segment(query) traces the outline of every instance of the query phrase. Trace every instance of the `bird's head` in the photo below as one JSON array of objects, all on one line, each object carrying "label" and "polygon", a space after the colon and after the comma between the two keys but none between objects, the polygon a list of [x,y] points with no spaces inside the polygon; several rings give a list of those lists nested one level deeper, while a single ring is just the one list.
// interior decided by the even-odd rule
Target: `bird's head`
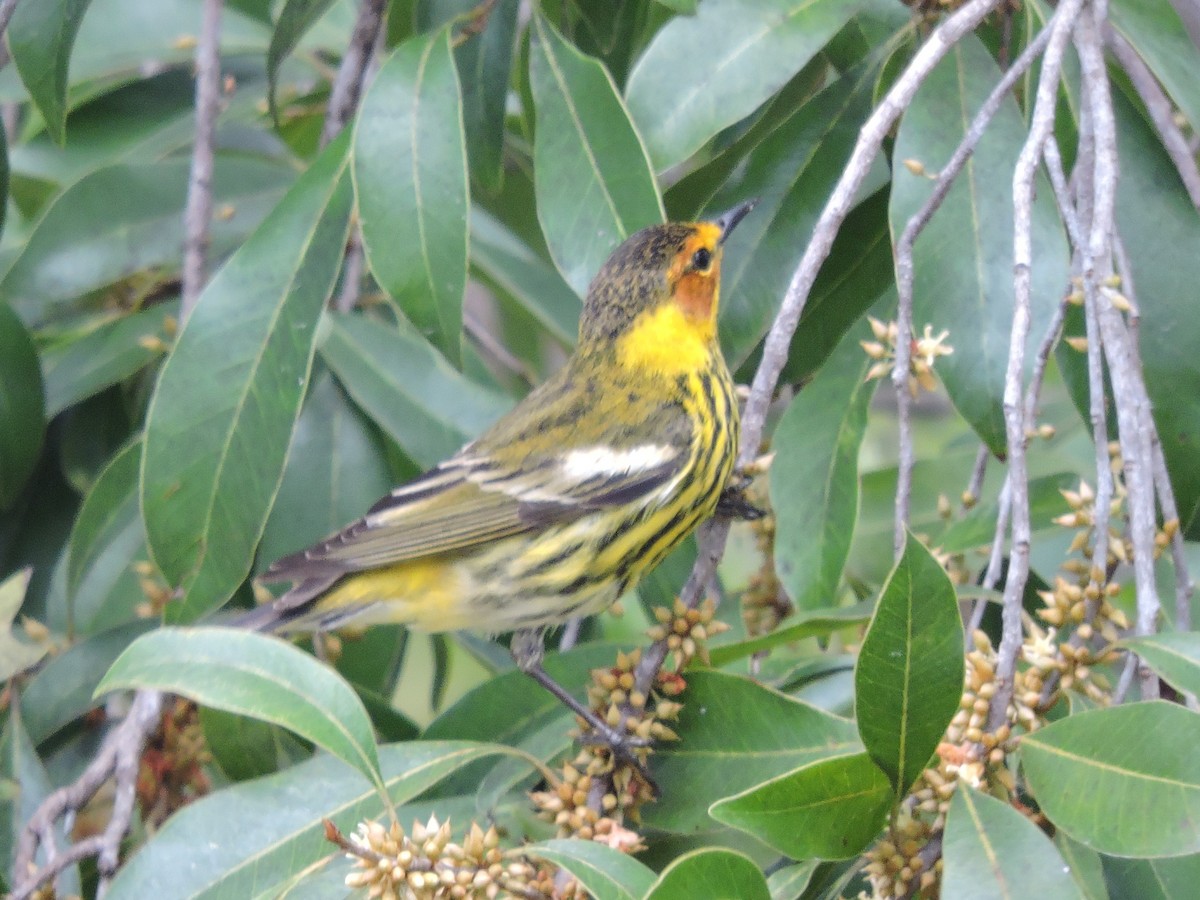
[{"label": "bird's head", "polygon": [[675,368],[670,357],[690,347],[706,349],[715,341],[722,246],[727,236],[756,203],[752,199],[711,220],[692,223],[667,223],[648,227],[632,235],[613,252],[590,285],[580,323],[580,348],[616,347],[618,354],[633,365]]}]

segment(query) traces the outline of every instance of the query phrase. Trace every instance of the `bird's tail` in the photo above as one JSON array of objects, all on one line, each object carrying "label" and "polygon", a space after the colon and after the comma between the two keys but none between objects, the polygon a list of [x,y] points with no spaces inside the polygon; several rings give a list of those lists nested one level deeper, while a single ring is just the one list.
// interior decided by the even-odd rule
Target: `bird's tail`
[{"label": "bird's tail", "polygon": [[324,621],[329,618],[329,612],[321,613],[316,608],[316,602],[343,574],[338,573],[308,577],[273,601],[269,601],[230,621],[229,626],[268,633],[290,633],[329,630],[331,624]]}]

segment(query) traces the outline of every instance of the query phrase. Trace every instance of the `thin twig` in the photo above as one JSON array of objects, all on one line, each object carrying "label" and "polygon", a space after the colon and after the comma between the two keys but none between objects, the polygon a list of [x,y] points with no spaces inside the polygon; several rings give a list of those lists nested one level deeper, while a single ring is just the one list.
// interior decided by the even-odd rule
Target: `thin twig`
[{"label": "thin twig", "polygon": [[320,145],[324,147],[339,133],[355,112],[383,20],[387,0],[362,0],[350,41],[332,86],[328,108],[321,135]]},{"label": "thin twig", "polygon": [[1005,73],[979,108],[963,138],[939,173],[929,196],[918,210],[909,218],[895,246],[898,302],[896,353],[893,380],[897,396],[899,431],[899,460],[894,523],[894,555],[898,559],[902,551],[910,514],[911,487],[914,458],[911,431],[911,396],[909,392],[913,326],[912,314],[914,282],[913,254],[915,241],[945,200],[958,176],[966,165],[983,135],[1015,84],[1044,50],[1050,38],[1050,29],[1043,29]]},{"label": "thin twig", "polygon": [[1130,79],[1131,83],[1146,107],[1152,122],[1187,191],[1193,205],[1200,209],[1200,168],[1186,138],[1174,119],[1174,106],[1151,71],[1131,44],[1109,25],[1104,31],[1106,43]]},{"label": "thin twig", "polygon": [[357,304],[360,296],[360,288],[364,270],[365,254],[359,230],[356,225],[351,232],[345,256],[341,289],[335,302],[335,307],[338,312],[346,313],[352,311]]},{"label": "thin twig", "polygon": [[463,327],[465,335],[474,342],[482,353],[504,369],[512,373],[529,387],[536,385],[538,379],[536,374],[529,365],[509,351],[503,344],[472,311],[464,308],[463,315]]},{"label": "thin twig", "polygon": [[[834,239],[885,138],[931,71],[958,41],[974,29],[1001,0],[971,0],[950,15],[933,31],[860,130],[856,145],[818,221],[765,340],[762,358],[754,379],[743,416],[738,464],[744,468],[757,456],[771,399],[786,361],[792,339],[818,271],[828,255]],[[698,559],[681,593],[681,600],[691,608],[698,604],[714,575],[728,535],[729,520],[712,519],[698,531]],[[636,688],[646,695],[667,655],[666,641],[654,643],[643,655],[636,669]]]},{"label": "thin twig", "polygon": [[963,494],[963,505],[967,508],[975,505],[981,495],[989,461],[992,455],[986,444],[981,443],[966,487]]},{"label": "thin twig", "polygon": [[[94,759],[74,782],[53,792],[38,807],[20,835],[14,868],[15,884],[11,900],[26,900],[41,886],[53,880],[59,872],[72,862],[96,854],[103,884],[116,871],[121,841],[128,830],[132,815],[139,762],[148,737],[159,726],[163,694],[156,691],[142,690],[137,692],[124,720],[107,734]],[[38,871],[34,865],[39,845],[45,843],[45,835],[52,832],[54,823],[64,816],[81,810],[109,778],[115,778],[114,805],[112,815],[102,834],[76,844]],[[70,861],[61,863],[66,855],[73,855]]]},{"label": "thin twig", "polygon": [[1007,721],[1018,655],[1023,641],[1021,613],[1024,591],[1028,576],[1031,533],[1026,455],[1026,415],[1023,382],[1027,340],[1031,324],[1032,216],[1035,177],[1043,145],[1052,132],[1062,60],[1072,26],[1080,12],[1083,0],[1062,0],[1047,28],[1051,33],[1043,59],[1028,137],[1018,157],[1013,177],[1014,224],[1013,229],[1014,302],[1013,321],[1003,397],[1008,463],[1008,480],[1011,503],[1011,540],[1002,611],[1002,636],[997,655],[996,691],[991,704],[988,727],[993,732]]},{"label": "thin twig", "polygon": [[[1121,315],[1099,286],[1112,274],[1117,172],[1116,126],[1100,38],[1104,3],[1094,3],[1091,17],[1082,17],[1076,36],[1086,100],[1092,112],[1095,142],[1092,211],[1088,248],[1092,268],[1084,270],[1085,294],[1095,292],[1098,321],[1107,357],[1116,410],[1127,497],[1137,601],[1136,634],[1145,635],[1156,633],[1161,609],[1154,574],[1154,492],[1152,470],[1152,423],[1137,361],[1133,357],[1131,341]],[[1142,699],[1153,699],[1159,695],[1158,678],[1148,666],[1138,666]]]},{"label": "thin twig", "polygon": [[0,0],[0,69],[4,68],[11,59],[6,38],[8,26],[20,0]]},{"label": "thin twig", "polygon": [[[1057,308],[1038,347],[1025,400],[1026,420],[1033,421],[1037,410],[1046,369],[1050,355],[1059,339],[1065,318],[1066,304],[1065,299]],[[998,516],[988,562],[981,585],[986,590],[992,590],[999,581],[1003,562],[1003,552],[1011,508],[1011,493],[1007,474],[998,496]],[[965,636],[969,645],[973,632],[979,628],[988,603],[987,597],[981,597],[976,601],[965,629]],[[982,484],[983,470],[977,463],[978,476],[973,474],[972,483]],[[986,462],[991,454],[984,445],[978,457]],[[980,488],[976,486],[976,496]]]},{"label": "thin twig", "polygon": [[[1157,427],[1151,417],[1149,423],[1151,429],[1153,478],[1164,523],[1175,522],[1177,526],[1171,536],[1172,559],[1175,575],[1175,630],[1188,631],[1191,627],[1191,601],[1194,589],[1185,552],[1182,526]],[[1113,245],[1121,280],[1121,290],[1133,308],[1130,315],[1131,331],[1140,318],[1140,305],[1132,266],[1119,230],[1114,233]],[[1130,349],[1139,372],[1144,373],[1138,343],[1135,336],[1130,342]],[[1147,395],[1141,401],[1146,410],[1153,409]],[[1140,389],[1145,390],[1144,378],[1139,380]]]},{"label": "thin twig", "polygon": [[206,278],[206,262],[213,205],[214,148],[216,124],[220,102],[220,19],[223,0],[204,0],[201,30],[195,57],[196,86],[195,91],[195,134],[184,219],[184,236],[181,287],[181,316],[184,320],[190,315],[204,287]]}]

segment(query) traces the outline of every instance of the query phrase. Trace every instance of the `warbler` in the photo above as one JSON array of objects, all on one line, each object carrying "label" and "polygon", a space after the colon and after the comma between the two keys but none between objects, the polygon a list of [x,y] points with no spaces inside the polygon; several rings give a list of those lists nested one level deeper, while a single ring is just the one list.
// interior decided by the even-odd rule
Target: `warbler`
[{"label": "warbler", "polygon": [[612,253],[590,285],[581,316],[577,348],[563,367],[484,433],[447,460],[381,499],[360,519],[315,545],[271,563],[261,580],[293,582],[286,594],[248,614],[242,625],[281,632],[322,630],[396,622],[429,633],[472,628],[491,633],[515,632],[510,649],[519,668],[534,677],[613,744],[623,739],[546,675],[541,665],[544,628],[608,608],[714,511],[732,472],[737,451],[738,413],[733,384],[716,337],[722,243],[753,206],[751,200],[708,222],[657,224],[633,234]]}]

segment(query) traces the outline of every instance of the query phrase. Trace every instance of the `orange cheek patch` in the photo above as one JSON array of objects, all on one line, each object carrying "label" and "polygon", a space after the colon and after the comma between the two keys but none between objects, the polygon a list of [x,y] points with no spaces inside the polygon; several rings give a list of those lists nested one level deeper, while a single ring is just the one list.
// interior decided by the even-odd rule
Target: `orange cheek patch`
[{"label": "orange cheek patch", "polygon": [[693,272],[683,275],[676,284],[675,299],[688,318],[695,321],[709,321],[714,316],[717,296],[717,287],[719,274],[715,265],[708,274]]}]

